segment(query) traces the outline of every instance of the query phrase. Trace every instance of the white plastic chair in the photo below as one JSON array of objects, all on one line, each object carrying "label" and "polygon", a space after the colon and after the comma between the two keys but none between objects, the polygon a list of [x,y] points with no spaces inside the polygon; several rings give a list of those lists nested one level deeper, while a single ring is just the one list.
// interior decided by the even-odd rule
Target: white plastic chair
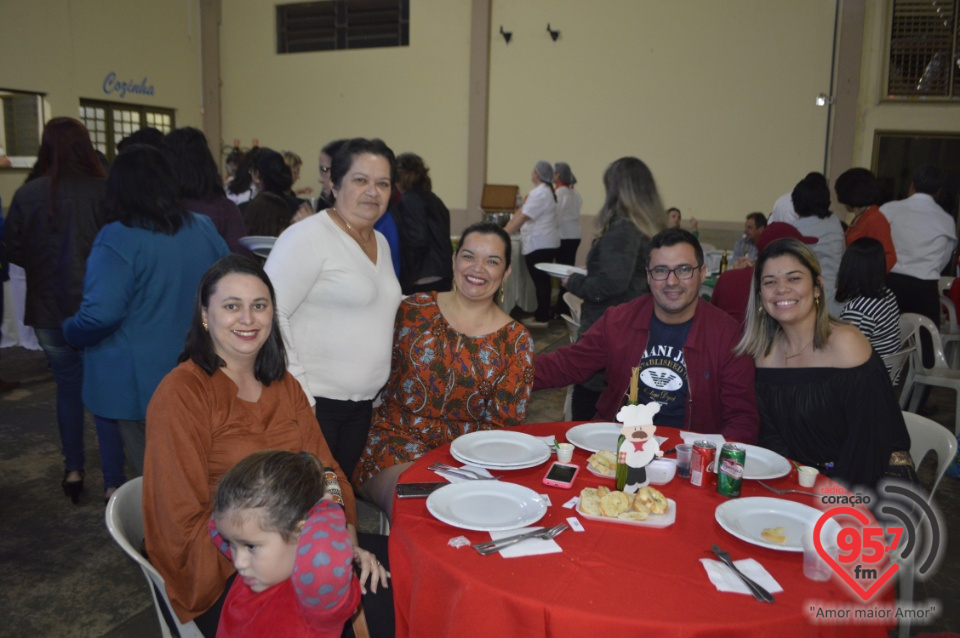
[{"label": "white plastic chair", "polygon": [[937,454],[937,467],[935,477],[929,491],[928,502],[932,499],[940,481],[944,475],[948,466],[954,459],[957,452],[957,439],[946,427],[928,418],[909,412],[902,412],[911,441],[910,456],[915,466],[919,467],[925,456],[932,451]]},{"label": "white plastic chair", "polygon": [[[960,404],[960,371],[952,370],[945,360],[939,332],[934,324],[927,317],[914,313],[903,313],[900,318],[900,328],[902,340],[915,348],[909,357],[910,365],[900,398],[900,406],[903,410],[910,401],[909,411],[916,413],[923,394],[918,386],[936,386],[955,390]],[[927,331],[932,339],[934,366],[928,369],[923,367],[920,343],[920,329]],[[960,433],[960,408],[955,413],[955,435]]]},{"label": "white plastic chair", "polygon": [[[172,634],[163,615],[160,605],[164,604],[177,628],[181,638],[204,638],[193,621],[182,625],[174,613],[165,589],[165,583],[161,575],[140,553],[138,549],[144,538],[142,515],[142,476],[125,483],[113,494],[106,508],[106,522],[109,533],[126,554],[140,566],[147,580],[160,626],[162,637],[171,638]],[[157,591],[162,598],[162,603],[158,600]]]},{"label": "white plastic chair", "polygon": [[567,306],[570,312],[570,316],[579,327],[583,299],[568,291],[563,294],[563,299]]},{"label": "white plastic chair", "polygon": [[[903,412],[904,421],[911,440],[910,456],[915,466],[919,467],[925,456],[932,451],[937,454],[937,467],[934,479],[927,498],[928,503],[933,499],[933,495],[948,466],[954,459],[957,452],[957,439],[947,428],[936,422],[911,412]],[[905,604],[913,603],[914,585],[915,554],[908,559],[897,559],[896,555],[890,556],[901,564],[901,569],[899,577],[899,601]],[[899,622],[899,637],[906,638],[910,635],[911,622],[908,616]]]},{"label": "white plastic chair", "polygon": [[941,294],[947,294],[949,291],[956,277],[944,276],[940,276],[938,286]]},{"label": "white plastic chair", "polygon": [[949,363],[951,368],[956,369],[959,367],[960,359],[960,326],[958,322],[957,310],[952,300],[948,297],[944,295],[940,295],[940,301],[941,307],[944,311],[941,323],[940,333],[946,359]]}]

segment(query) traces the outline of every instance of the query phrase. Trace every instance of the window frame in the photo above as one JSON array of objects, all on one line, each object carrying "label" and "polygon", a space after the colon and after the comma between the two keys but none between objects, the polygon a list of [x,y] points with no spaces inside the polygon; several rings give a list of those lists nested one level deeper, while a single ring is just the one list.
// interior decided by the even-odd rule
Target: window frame
[{"label": "window frame", "polygon": [[[410,0],[317,0],[306,2],[295,2],[276,5],[275,19],[276,53],[280,55],[375,48],[392,48],[409,46]],[[291,32],[299,33],[300,37],[290,38]],[[312,39],[306,32],[313,33]]]},{"label": "window frame", "polygon": [[952,18],[953,26],[951,56],[948,62],[949,76],[946,81],[946,94],[933,94],[917,92],[909,93],[893,93],[891,89],[891,79],[893,71],[894,39],[894,23],[897,13],[897,4],[901,2],[905,4],[917,2],[915,0],[891,0],[886,4],[887,12],[884,19],[886,33],[884,69],[881,102],[900,103],[919,103],[950,104],[960,102],[960,69],[957,65],[957,60],[960,53],[960,0],[947,0],[953,4],[953,14]]},{"label": "window frame", "polygon": [[[17,147],[11,147],[6,137],[6,129],[3,133],[3,144],[0,144],[10,162],[10,166],[0,166],[3,169],[29,169],[36,163],[37,155],[42,138],[42,133],[47,119],[46,93],[16,89],[0,87],[0,99],[10,97],[32,97],[36,106],[35,116],[37,121],[36,146],[29,155],[19,151],[28,150]],[[6,128],[6,118],[0,117]]]},{"label": "window frame", "polygon": [[[161,132],[168,133],[176,128],[176,111],[172,108],[93,99],[81,98],[78,108],[79,118],[89,130],[94,147],[104,153],[111,163],[117,155],[116,145],[124,137],[137,130],[157,124],[149,121],[151,116],[169,117],[169,126],[162,125],[157,127]],[[119,128],[113,115],[115,111],[137,112],[138,116],[138,126],[117,137]],[[105,114],[103,134],[106,140],[101,144],[99,137],[100,129],[96,127],[91,128],[90,121],[84,111],[85,108],[104,109]]]}]

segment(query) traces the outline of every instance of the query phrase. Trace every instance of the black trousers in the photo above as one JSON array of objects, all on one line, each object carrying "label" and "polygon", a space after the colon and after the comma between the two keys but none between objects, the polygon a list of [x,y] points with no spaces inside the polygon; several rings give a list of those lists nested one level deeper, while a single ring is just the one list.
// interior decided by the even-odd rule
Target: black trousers
[{"label": "black trousers", "polygon": [[581,385],[575,385],[573,391],[571,403],[571,420],[576,421],[588,421],[593,419],[597,412],[596,405],[603,392],[594,391]]},{"label": "black trousers", "polygon": [[524,259],[528,270],[535,287],[537,303],[535,317],[536,321],[546,322],[550,320],[552,284],[550,275],[536,268],[534,264],[546,262],[553,262],[556,256],[557,249],[540,249],[524,255]]},{"label": "black trousers", "polygon": [[[915,313],[928,317],[939,329],[940,323],[939,280],[924,280],[901,274],[889,273],[886,279],[887,287],[894,293],[901,313]],[[923,366],[928,367],[933,367],[933,359],[932,340],[924,330],[921,334],[921,347]]]},{"label": "black trousers", "polygon": [[372,413],[372,400],[360,401],[338,400],[321,397],[316,397],[315,413],[324,437],[333,455],[348,479],[352,479],[352,475],[364,448],[371,423]]},{"label": "black trousers", "polygon": [[[575,266],[576,256],[581,240],[579,239],[561,239],[561,244],[556,255],[556,263]],[[557,316],[564,313],[568,313],[569,309],[563,298],[564,293],[568,291],[560,285],[557,302],[553,309],[553,316]]]}]

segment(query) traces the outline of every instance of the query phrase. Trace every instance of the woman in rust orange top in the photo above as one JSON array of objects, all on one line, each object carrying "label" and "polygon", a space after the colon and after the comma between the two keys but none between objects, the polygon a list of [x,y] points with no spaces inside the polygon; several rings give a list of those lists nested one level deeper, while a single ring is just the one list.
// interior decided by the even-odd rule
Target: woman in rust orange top
[{"label": "woman in rust orange top", "polygon": [[526,329],[500,309],[495,300],[510,270],[510,238],[497,224],[478,223],[465,230],[453,259],[453,288],[452,292],[419,294],[402,300],[397,316],[391,373],[379,405],[374,411],[370,433],[354,477],[356,484],[389,515],[392,510],[393,494],[398,477],[421,455],[468,432],[519,425],[524,421],[533,379],[533,344]]},{"label": "woman in rust orange top", "polygon": [[856,240],[865,237],[876,239],[883,245],[886,263],[886,270],[888,274],[897,261],[889,222],[879,209],[878,203],[880,197],[879,186],[873,173],[863,168],[852,168],[841,174],[835,182],[835,191],[838,201],[850,212],[854,214],[845,233],[845,243],[848,248]]},{"label": "woman in rust orange top", "polygon": [[387,585],[388,573],[376,556],[358,547],[355,500],[349,485],[326,444],[306,395],[297,381],[286,370],[284,351],[274,311],[274,290],[262,268],[249,258],[232,255],[219,260],[202,278],[180,365],[164,378],[148,406],[143,508],[145,539],[150,560],[163,577],[175,612],[182,622],[194,620],[204,635],[215,635],[219,614],[234,567],[210,541],[206,523],[213,511],[213,499],[220,477],[241,459],[258,450],[271,449],[313,453],[340,477],[346,516],[362,587],[375,591]]}]

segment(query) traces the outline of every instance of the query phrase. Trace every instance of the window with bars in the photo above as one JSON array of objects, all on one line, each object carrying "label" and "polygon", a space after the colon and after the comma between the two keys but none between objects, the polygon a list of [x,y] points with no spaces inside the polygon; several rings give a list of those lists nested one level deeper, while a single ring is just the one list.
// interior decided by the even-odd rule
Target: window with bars
[{"label": "window with bars", "polygon": [[115,158],[117,144],[123,139],[141,128],[148,127],[156,128],[165,134],[171,132],[175,127],[175,115],[173,109],[125,104],[85,99],[80,101],[79,118],[89,131],[94,147],[104,153],[111,162]]},{"label": "window with bars", "polygon": [[409,46],[409,0],[326,0],[322,1],[277,5],[276,10],[277,40],[277,54],[315,51],[366,48]]},{"label": "window with bars", "polygon": [[960,100],[960,49],[960,30],[957,19],[960,14],[960,0],[894,0],[889,55],[888,86],[887,94],[891,98],[942,98]]}]

